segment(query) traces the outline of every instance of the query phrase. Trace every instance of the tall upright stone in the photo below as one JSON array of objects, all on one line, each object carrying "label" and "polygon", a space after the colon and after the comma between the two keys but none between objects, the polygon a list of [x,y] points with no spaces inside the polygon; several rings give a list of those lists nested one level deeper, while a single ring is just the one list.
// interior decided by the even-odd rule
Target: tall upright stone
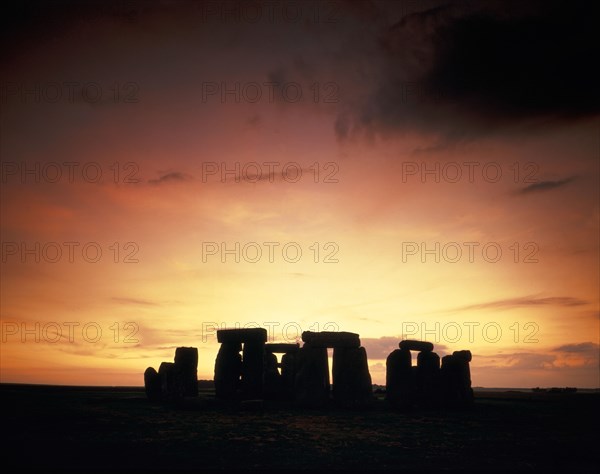
[{"label": "tall upright stone", "polygon": [[161,380],[159,375],[157,371],[152,367],[148,367],[144,373],[144,379],[145,391],[147,396],[150,401],[156,401],[160,400],[161,396]]},{"label": "tall upright stone", "polygon": [[398,406],[406,406],[412,404],[416,388],[414,384],[411,366],[411,352],[407,349],[397,349],[390,353],[386,361],[386,399],[391,403]]},{"label": "tall upright stone", "polygon": [[225,342],[221,344],[215,363],[214,381],[215,387],[215,397],[226,400],[237,398],[239,394],[242,368],[241,343],[237,342]]},{"label": "tall upright stone", "polygon": [[470,362],[472,359],[472,355],[469,350],[453,351],[453,356],[456,360],[456,372],[458,392],[459,392],[461,404],[466,407],[470,406],[474,401],[474,394],[471,386],[470,367]]},{"label": "tall upright stone", "polygon": [[161,385],[161,399],[171,401],[178,400],[183,397],[184,392],[183,389],[183,380],[179,375],[176,370],[175,364],[170,362],[162,362],[159,368],[159,374]]},{"label": "tall upright stone", "polygon": [[[267,340],[267,331],[263,328],[245,328],[243,329],[225,329],[217,331],[217,340],[222,344],[221,348],[227,345],[228,347],[223,353],[223,357],[226,367],[229,362],[233,365],[237,364],[238,358],[233,356],[231,351],[233,347],[238,348],[243,343],[241,364],[240,371],[236,374],[233,372],[223,371],[223,374],[230,383],[234,379],[228,379],[226,374],[228,374],[233,378],[234,374],[242,377],[239,386],[239,393],[243,399],[257,399],[262,398],[264,385],[264,364],[265,344]],[[223,393],[225,399],[230,397],[231,392],[226,389]],[[230,387],[227,383],[225,387]]]},{"label": "tall upright stone", "polygon": [[296,356],[296,374],[294,387],[295,399],[299,405],[311,407],[322,407],[328,402],[330,385],[327,352],[327,348],[323,347],[314,347],[307,342],[298,352]]},{"label": "tall upright stone", "polygon": [[434,352],[419,352],[417,358],[417,374],[416,378],[417,392],[417,398],[419,403],[424,406],[435,406],[439,404],[441,397],[439,388],[440,368],[440,357]]},{"label": "tall upright stone", "polygon": [[197,366],[198,364],[198,350],[194,347],[177,347],[174,360],[178,378],[179,376],[182,380],[183,388],[183,392],[185,396],[198,396]]},{"label": "tall upright stone", "polygon": [[298,352],[298,350],[293,352],[284,354],[281,359],[281,371],[282,387],[283,397],[287,399],[293,397],[297,367],[296,361]]},{"label": "tall upright stone", "polygon": [[282,398],[282,377],[279,372],[278,365],[277,356],[271,352],[266,352],[264,357],[265,357],[264,391],[264,397],[268,399],[277,399]]},{"label": "tall upright stone", "polygon": [[342,406],[347,407],[363,407],[372,399],[372,383],[368,367],[368,363],[366,351],[363,347],[335,347],[333,354],[333,397],[336,402]]},{"label": "tall upright stone", "polygon": [[242,355],[242,389],[244,398],[249,399],[257,399],[262,398],[264,382],[264,342],[251,340],[244,343]]},{"label": "tall upright stone", "polygon": [[456,357],[452,355],[447,355],[442,358],[441,364],[440,379],[441,391],[443,395],[444,404],[448,407],[456,407],[460,404],[461,398],[461,390],[459,384],[460,379],[459,372],[459,363]]}]

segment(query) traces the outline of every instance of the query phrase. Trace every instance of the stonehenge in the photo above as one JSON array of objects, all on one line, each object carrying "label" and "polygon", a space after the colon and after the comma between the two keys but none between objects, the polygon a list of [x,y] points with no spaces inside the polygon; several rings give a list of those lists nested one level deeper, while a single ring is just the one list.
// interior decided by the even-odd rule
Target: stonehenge
[{"label": "stonehenge", "polygon": [[[221,346],[215,362],[215,385],[216,397],[220,399],[262,399],[265,374],[265,344],[267,340],[267,331],[263,328],[248,328],[246,329],[223,329],[217,331],[217,339]],[[238,354],[242,350],[242,355]]]},{"label": "stonehenge", "polygon": [[198,394],[197,374],[198,356],[198,352],[197,348],[189,347],[178,347],[176,350],[174,361],[175,370],[179,373],[176,376],[180,378],[183,385],[183,392],[184,396],[197,396]]},{"label": "stonehenge", "polygon": [[161,396],[161,384],[160,377],[157,371],[153,367],[148,367],[144,373],[144,379],[145,391],[147,396],[150,401],[156,401],[160,400]]},{"label": "stonehenge", "polygon": [[327,332],[329,331],[317,332],[306,331],[302,333],[302,338],[303,342],[311,344],[314,347],[334,348],[339,347],[358,348],[360,345],[359,335],[354,333],[346,332]]},{"label": "stonehenge", "polygon": [[422,352],[432,352],[434,347],[432,343],[425,341],[408,340],[404,340],[399,343],[400,349],[412,350]]},{"label": "stonehenge", "polygon": [[[262,404],[264,400],[292,401],[302,407],[319,408],[331,405],[346,408],[365,408],[373,398],[373,387],[365,348],[361,346],[359,334],[349,332],[316,332],[306,331],[302,333],[302,346],[298,343],[267,343],[267,331],[263,328],[240,329],[222,329],[217,331],[217,340],[220,344],[214,366],[215,399],[223,401],[234,401],[245,404]],[[470,373],[471,352],[467,350],[455,351],[441,359],[429,341],[403,340],[386,358],[386,400],[393,406],[403,408],[467,408],[474,402]],[[198,349],[193,347],[177,347],[173,362],[162,362],[158,371],[149,366],[144,373],[144,384],[147,397],[150,401],[170,402],[198,396]],[[330,380],[328,349],[332,349],[333,354]],[[412,351],[417,352],[416,365],[412,365]]]},{"label": "stonehenge", "polygon": [[241,343],[224,342],[219,349],[215,363],[215,371],[214,380],[216,397],[222,399],[232,399],[237,398],[240,388],[242,365],[242,360],[240,352],[242,348]]},{"label": "stonehenge", "polygon": [[153,367],[148,367],[144,373],[144,381],[145,389],[148,399],[152,401],[171,401],[178,400],[184,397],[198,397],[198,392],[197,375],[198,353],[197,348],[187,347],[177,347],[175,355],[174,362],[162,362],[159,368],[158,373]]},{"label": "stonehenge", "polygon": [[[261,399],[293,400],[301,406],[320,407],[332,402],[345,407],[365,406],[372,397],[372,385],[366,352],[360,345],[359,334],[347,332],[306,332],[302,334],[303,345],[282,343],[266,343],[268,333],[262,328],[217,330],[217,339],[221,344],[215,365],[215,385],[216,397],[223,400],[234,399],[242,400]],[[333,348],[333,377],[330,383],[328,355],[328,348]],[[279,361],[276,354],[282,354]]]},{"label": "stonehenge", "polygon": [[[404,340],[399,343],[400,349],[394,350],[388,357],[386,363],[386,398],[392,405],[404,408],[410,408],[416,405],[423,407],[441,407],[462,408],[470,406],[474,400],[471,384],[469,363],[472,359],[471,351],[466,350],[456,351],[451,355],[444,356],[440,362],[440,358],[433,350],[433,343],[422,341]],[[412,366],[411,350],[418,351],[416,367]]]},{"label": "stonehenge", "polygon": [[440,374],[441,382],[441,390],[443,394],[445,405],[452,408],[464,408],[470,406],[474,400],[473,391],[471,387],[470,368],[469,363],[472,358],[471,352],[467,350],[455,351],[452,355],[448,355],[442,358],[442,362]]},{"label": "stonehenge", "polygon": [[[359,334],[347,332],[313,332],[307,331],[302,333],[302,338],[304,345],[299,351],[297,370],[294,388],[297,402],[302,405],[317,407],[326,405],[330,398],[330,391],[334,404],[345,407],[361,407],[366,405],[372,397],[372,383],[368,368],[368,362],[365,349],[360,346]],[[327,348],[333,348],[332,384],[329,381],[329,372]]]}]

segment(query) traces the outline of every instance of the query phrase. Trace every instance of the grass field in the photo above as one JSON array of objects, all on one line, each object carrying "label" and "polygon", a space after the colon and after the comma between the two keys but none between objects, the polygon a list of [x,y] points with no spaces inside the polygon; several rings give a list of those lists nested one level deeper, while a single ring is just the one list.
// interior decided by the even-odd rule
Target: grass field
[{"label": "grass field", "polygon": [[2,467],[21,468],[89,469],[174,468],[219,469],[223,468],[442,469],[560,470],[564,472],[594,471],[600,464],[598,409],[599,393],[545,394],[501,392],[477,392],[473,410],[449,412],[418,410],[403,412],[391,410],[380,395],[367,410],[306,410],[275,403],[249,409],[238,406],[224,406],[215,401],[210,391],[202,391],[200,398],[177,407],[149,403],[142,388],[55,387],[2,384],[0,390],[2,413]]}]

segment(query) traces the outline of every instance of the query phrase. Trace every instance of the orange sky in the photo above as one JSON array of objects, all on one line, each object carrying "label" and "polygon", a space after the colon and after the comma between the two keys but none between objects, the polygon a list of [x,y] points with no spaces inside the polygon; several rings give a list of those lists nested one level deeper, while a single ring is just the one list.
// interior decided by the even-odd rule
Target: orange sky
[{"label": "orange sky", "polygon": [[[269,328],[272,341],[295,341],[302,330],[341,330],[359,333],[368,355],[374,383],[385,383],[385,358],[403,337],[431,340],[440,355],[464,348],[473,351],[472,374],[474,386],[503,387],[561,386],[598,387],[599,297],[599,123],[597,113],[566,119],[532,113],[509,117],[450,103],[423,106],[418,98],[393,103],[395,116],[374,107],[393,72],[378,40],[394,21],[343,6],[335,23],[199,21],[198,13],[169,8],[134,9],[133,21],[125,13],[55,12],[65,27],[35,29],[35,20],[22,20],[33,34],[13,32],[17,47],[4,61],[9,67],[2,80],[1,150],[1,382],[140,386],[144,369],[172,359],[176,346],[199,347],[199,378],[211,378],[218,346],[213,329],[257,324]],[[269,87],[261,86],[262,99],[253,103],[249,96],[203,96],[204,89],[222,84],[296,83],[303,93],[301,100],[268,100]],[[74,100],[68,99],[66,81],[101,90],[102,100],[90,100],[77,85]],[[61,100],[49,100],[56,83],[60,84]],[[417,35],[410,47],[428,51]],[[223,178],[215,169],[235,170]],[[124,92],[137,100],[125,103]],[[333,103],[323,99],[333,90]],[[455,126],[465,132],[457,140]],[[115,100],[114,83],[122,94]],[[321,93],[315,102],[315,83]]]}]

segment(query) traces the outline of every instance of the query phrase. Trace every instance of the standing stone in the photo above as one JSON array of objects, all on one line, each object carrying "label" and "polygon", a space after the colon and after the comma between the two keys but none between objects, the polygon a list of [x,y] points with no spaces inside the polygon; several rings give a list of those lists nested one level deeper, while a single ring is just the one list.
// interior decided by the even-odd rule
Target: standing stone
[{"label": "standing stone", "polygon": [[457,385],[460,398],[460,404],[465,407],[470,406],[474,401],[473,391],[471,387],[470,367],[469,363],[472,359],[472,355],[470,351],[466,350],[456,351],[452,355],[456,360],[456,369]]},{"label": "standing stone", "polygon": [[425,341],[408,340],[404,340],[399,343],[400,349],[412,350],[420,352],[428,352],[432,351],[434,347],[432,343]]},{"label": "standing stone", "polygon": [[453,354],[454,356],[459,358],[467,362],[471,362],[472,358],[472,353],[468,350],[463,350],[459,351],[454,351]]},{"label": "standing stone", "polygon": [[197,348],[191,347],[177,347],[175,355],[175,364],[178,375],[182,379],[183,387],[184,396],[198,396],[197,366],[198,362],[198,352]]},{"label": "standing stone", "polygon": [[461,398],[461,392],[459,384],[460,379],[459,370],[459,361],[454,355],[447,355],[442,358],[442,361],[440,373],[440,379],[441,391],[443,395],[444,404],[449,407],[456,407],[460,404]]},{"label": "standing stone", "polygon": [[[240,386],[241,396],[246,399],[253,399],[262,398],[264,383],[264,364],[265,344],[267,340],[267,331],[263,328],[246,328],[242,329],[223,329],[217,331],[217,340],[222,344],[221,349],[227,344],[229,348],[223,351],[224,370],[219,372],[218,377],[225,379],[224,391],[220,390],[223,398],[231,398],[233,385],[237,386],[238,379],[233,379],[241,374],[241,381]],[[237,365],[238,357],[234,355],[231,348],[235,347],[239,354],[239,347],[243,342],[243,352],[240,371],[233,371],[234,367]],[[217,385],[217,373],[214,380]],[[216,362],[215,372],[218,366]],[[237,389],[232,393],[237,393]],[[219,356],[216,361],[219,362]]]},{"label": "standing stone", "polygon": [[144,373],[144,377],[145,391],[147,396],[150,401],[156,401],[160,400],[161,394],[161,380],[159,375],[156,370],[152,367],[148,367]]},{"label": "standing stone", "polygon": [[417,359],[417,377],[416,381],[417,385],[418,399],[419,403],[427,407],[436,406],[441,398],[439,388],[440,366],[440,357],[434,352],[419,352]]},{"label": "standing stone", "polygon": [[395,405],[405,405],[410,404],[414,390],[412,386],[411,357],[410,349],[397,349],[390,353],[386,361],[386,400]]},{"label": "standing stone", "polygon": [[360,347],[354,354],[354,358],[353,362],[357,370],[356,384],[357,402],[359,405],[363,405],[372,400],[373,396],[373,388],[372,379],[370,375],[366,350],[364,347]]},{"label": "standing stone", "polygon": [[314,407],[322,407],[329,401],[329,374],[327,352],[327,348],[314,347],[307,343],[301,348],[297,354],[297,369],[294,387],[295,396],[297,403],[303,406]]},{"label": "standing stone", "polygon": [[278,369],[278,363],[277,358],[274,353],[266,352],[265,357],[264,396],[269,399],[278,399],[282,398],[282,377]]},{"label": "standing stone", "polygon": [[218,399],[233,399],[237,397],[240,387],[240,380],[242,368],[242,359],[240,354],[241,348],[241,343],[231,343],[227,342],[221,344],[215,363],[214,384],[215,382],[215,394]]},{"label": "standing stone", "polygon": [[162,362],[159,368],[159,373],[161,385],[161,399],[171,401],[180,399],[183,395],[183,381],[176,370],[175,364],[170,362]]},{"label": "standing stone", "polygon": [[372,383],[368,367],[368,362],[366,352],[363,347],[356,348],[336,347],[333,354],[333,397],[336,402],[345,407],[363,407],[372,399]]},{"label": "standing stone", "polygon": [[257,399],[262,398],[263,394],[264,378],[264,342],[252,340],[244,342],[242,360],[242,389],[243,397],[247,399]]},{"label": "standing stone", "polygon": [[288,399],[292,397],[294,392],[294,388],[296,375],[296,361],[298,350],[293,353],[287,353],[282,356],[281,363],[281,369],[282,389],[284,398]]}]

